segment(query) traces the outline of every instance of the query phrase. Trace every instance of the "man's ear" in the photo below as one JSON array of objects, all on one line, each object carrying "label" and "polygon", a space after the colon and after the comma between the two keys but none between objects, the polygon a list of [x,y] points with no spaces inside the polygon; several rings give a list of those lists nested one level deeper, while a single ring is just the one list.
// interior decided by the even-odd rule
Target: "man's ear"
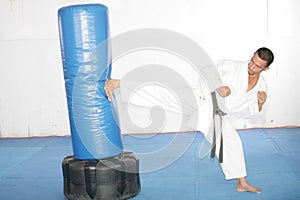
[{"label": "man's ear", "polygon": [[269,67],[265,67],[263,71],[265,71],[269,70]]}]

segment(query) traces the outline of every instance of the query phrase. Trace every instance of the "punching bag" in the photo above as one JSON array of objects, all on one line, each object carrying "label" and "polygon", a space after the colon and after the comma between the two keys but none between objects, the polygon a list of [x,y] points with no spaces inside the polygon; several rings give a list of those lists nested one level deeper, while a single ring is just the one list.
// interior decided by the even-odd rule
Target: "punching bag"
[{"label": "punching bag", "polygon": [[87,4],[85,5],[76,5],[63,7],[58,10],[58,16],[60,43],[62,58],[69,117],[74,156],[76,159],[89,160],[106,158],[118,155],[123,151],[123,146],[119,127],[113,114],[113,108],[104,91],[104,86],[106,79],[110,77],[111,64],[108,37],[109,39],[109,33],[108,10],[106,6],[99,4]]}]

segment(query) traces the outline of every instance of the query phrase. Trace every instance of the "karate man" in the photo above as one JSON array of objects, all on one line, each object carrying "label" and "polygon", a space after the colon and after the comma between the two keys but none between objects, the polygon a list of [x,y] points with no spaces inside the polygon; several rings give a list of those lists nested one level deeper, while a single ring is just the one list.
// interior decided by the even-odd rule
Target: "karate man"
[{"label": "karate man", "polygon": [[[223,171],[226,179],[237,179],[237,192],[250,192],[261,193],[261,189],[251,186],[246,180],[246,170],[242,144],[239,136],[232,123],[233,122],[243,117],[251,117],[260,114],[267,97],[266,84],[264,80],[260,75],[262,71],[267,71],[274,58],[273,54],[268,48],[259,48],[254,54],[249,62],[242,62],[224,61],[218,65],[218,70],[224,86],[216,89],[219,95],[225,98],[225,106],[226,110],[223,110],[228,114],[223,119],[223,124],[222,128],[223,136],[223,162],[221,165]],[[115,79],[107,79],[104,89],[107,95],[109,100],[111,100],[114,89],[120,86],[120,81]],[[199,128],[199,130],[203,132],[201,129],[206,130],[206,128]],[[204,130],[205,138],[207,136]]]},{"label": "karate man", "polygon": [[254,187],[246,182],[246,170],[243,152],[242,144],[239,136],[231,122],[233,122],[242,118],[250,118],[259,115],[263,109],[263,105],[266,101],[267,97],[266,84],[265,80],[260,75],[262,71],[267,71],[274,58],[273,53],[267,48],[264,47],[257,50],[249,62],[243,62],[225,61],[221,63],[217,67],[224,86],[217,89],[220,96],[225,97],[225,104],[227,116],[224,119],[223,125],[224,157],[223,162],[221,165],[223,171],[226,179],[237,179],[237,192],[250,192],[261,193],[261,189]]}]

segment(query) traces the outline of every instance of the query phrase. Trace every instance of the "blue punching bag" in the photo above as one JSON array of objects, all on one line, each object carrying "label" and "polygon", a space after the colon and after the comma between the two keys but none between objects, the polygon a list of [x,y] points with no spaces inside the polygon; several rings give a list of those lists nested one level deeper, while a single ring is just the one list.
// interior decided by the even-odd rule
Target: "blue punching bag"
[{"label": "blue punching bag", "polygon": [[114,117],[112,104],[108,100],[104,91],[104,84],[106,80],[110,75],[111,62],[110,57],[109,44],[107,40],[109,36],[108,11],[106,6],[99,4],[85,4],[83,5],[76,5],[64,7],[58,10],[59,30],[66,91],[73,148],[74,157],[80,159],[92,160],[93,159],[101,159],[115,156],[119,154],[123,151],[123,143],[122,145],[120,130]]}]

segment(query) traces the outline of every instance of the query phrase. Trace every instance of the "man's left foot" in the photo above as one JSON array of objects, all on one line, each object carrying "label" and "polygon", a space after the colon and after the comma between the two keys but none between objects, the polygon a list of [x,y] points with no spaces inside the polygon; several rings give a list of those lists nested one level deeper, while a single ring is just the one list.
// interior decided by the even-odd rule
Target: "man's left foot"
[{"label": "man's left foot", "polygon": [[238,192],[251,192],[259,194],[263,193],[262,192],[262,190],[258,188],[256,188],[248,184],[243,186],[242,185],[238,186],[237,191]]}]

